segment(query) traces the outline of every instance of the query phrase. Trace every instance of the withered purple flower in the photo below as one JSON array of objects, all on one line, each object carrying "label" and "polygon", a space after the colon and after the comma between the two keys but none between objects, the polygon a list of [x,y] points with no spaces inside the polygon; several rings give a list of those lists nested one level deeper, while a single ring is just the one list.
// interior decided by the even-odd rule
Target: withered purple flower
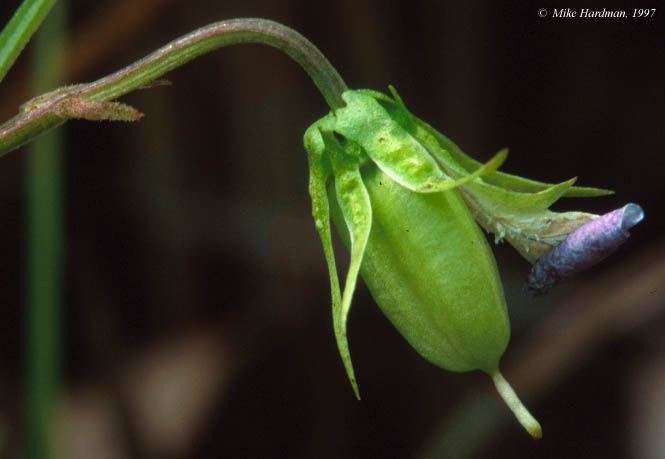
[{"label": "withered purple flower", "polygon": [[582,226],[567,236],[563,242],[539,258],[534,265],[528,277],[526,288],[527,292],[532,295],[542,294],[551,286],[588,268],[603,260],[612,253],[627,240],[630,235],[628,231],[644,218],[643,208],[637,204],[629,203],[623,207],[603,215]]}]

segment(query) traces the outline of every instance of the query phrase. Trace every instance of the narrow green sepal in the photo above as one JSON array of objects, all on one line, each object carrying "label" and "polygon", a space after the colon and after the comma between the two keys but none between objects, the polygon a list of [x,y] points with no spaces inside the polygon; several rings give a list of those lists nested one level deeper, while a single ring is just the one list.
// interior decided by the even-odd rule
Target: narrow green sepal
[{"label": "narrow green sepal", "polygon": [[348,345],[347,328],[347,319],[360,268],[370,234],[372,218],[372,212],[370,200],[359,170],[360,160],[358,156],[359,146],[348,140],[342,146],[331,131],[321,131],[321,137],[329,154],[335,182],[336,196],[349,232],[351,245],[350,250],[351,254],[349,267],[343,292],[341,305],[333,311],[334,321],[334,326],[338,347],[350,381],[358,398],[360,399]]},{"label": "narrow green sepal", "polygon": [[326,184],[328,179],[332,172],[331,166],[318,125],[314,124],[305,132],[304,142],[308,157],[310,172],[309,190],[312,201],[312,213],[315,221],[315,225],[321,239],[329,274],[331,288],[333,320],[339,350],[348,376],[356,397],[360,398],[358,389],[349,353],[345,330],[341,333],[338,319],[342,310],[342,296],[337,271],[331,236],[329,203]]},{"label": "narrow green sepal", "polygon": [[437,186],[433,187],[432,192],[436,192],[443,191],[464,185],[479,177],[482,177],[493,172],[501,166],[506,160],[508,153],[508,149],[502,149],[493,157],[489,161],[478,168],[472,173],[455,180],[452,179]]},{"label": "narrow green sepal", "polygon": [[486,206],[494,208],[499,206],[507,209],[513,214],[520,214],[531,213],[541,211],[546,209],[563,196],[568,189],[575,183],[576,177],[566,181],[534,193],[527,193],[517,192],[483,182],[473,183],[469,183],[467,187],[470,193],[486,202]]},{"label": "narrow green sepal", "polygon": [[[454,171],[461,175],[464,171],[471,174],[484,164],[465,154],[453,141],[410,112],[393,86],[388,86],[393,98],[377,91],[369,90],[363,90],[362,92],[375,98],[390,113],[394,120],[411,132],[418,139],[426,139],[430,142],[422,142],[426,144],[432,143],[436,145],[442,150],[448,152],[449,161],[441,166],[450,174]],[[550,188],[556,184],[541,182],[499,171],[494,171],[483,175],[483,181],[501,188],[513,191],[527,193],[536,193]],[[589,187],[579,187],[571,186],[561,197],[595,197],[613,194],[611,190]]]},{"label": "narrow green sepal", "polygon": [[419,192],[430,192],[440,186],[447,186],[452,180],[439,166],[436,161],[423,146],[395,121],[387,111],[379,104],[375,98],[361,91],[346,91],[342,98],[347,102],[347,106],[335,111],[335,131],[359,144],[373,162],[391,178],[409,190]]},{"label": "narrow green sepal", "polygon": [[612,190],[590,187],[583,187],[573,186],[567,190],[563,197],[571,198],[576,197],[597,197],[611,195],[616,193]]}]

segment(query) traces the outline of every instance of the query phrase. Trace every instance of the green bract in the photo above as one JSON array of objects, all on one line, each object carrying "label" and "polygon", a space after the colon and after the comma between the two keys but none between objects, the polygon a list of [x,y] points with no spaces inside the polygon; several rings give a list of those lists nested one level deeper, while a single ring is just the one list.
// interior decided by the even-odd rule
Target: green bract
[{"label": "green bract", "polygon": [[[338,347],[354,392],[359,395],[347,341],[346,322],[359,271],[379,306],[408,342],[424,357],[438,366],[453,371],[482,370],[491,375],[497,388],[523,425],[536,437],[540,437],[540,426],[522,405],[499,371],[499,361],[508,343],[510,328],[503,291],[493,255],[474,219],[499,239],[505,238],[531,261],[595,216],[574,212],[561,214],[548,211],[548,207],[561,196],[593,196],[608,193],[604,190],[573,187],[574,179],[558,185],[546,184],[495,171],[507,157],[504,149],[484,165],[467,156],[447,138],[411,114],[391,86],[393,98],[374,91],[345,91],[342,96],[347,105],[330,113],[309,128],[304,139],[310,163],[310,187],[315,223],[322,240],[331,280],[334,326]],[[331,217],[352,254],[343,292],[340,288],[332,247],[329,221]],[[332,176],[329,196],[327,184]]]}]

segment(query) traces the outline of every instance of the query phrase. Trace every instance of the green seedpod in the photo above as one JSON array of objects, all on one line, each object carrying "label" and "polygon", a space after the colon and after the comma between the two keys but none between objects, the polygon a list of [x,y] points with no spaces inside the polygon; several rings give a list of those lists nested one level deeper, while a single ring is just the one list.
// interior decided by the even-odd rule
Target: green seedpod
[{"label": "green seedpod", "polygon": [[[360,272],[374,299],[386,316],[416,351],[433,364],[450,371],[461,372],[480,370],[490,375],[499,393],[521,423],[534,438],[542,437],[541,426],[522,404],[499,370],[499,362],[509,342],[510,326],[503,289],[491,248],[456,189],[430,194],[413,192],[403,187],[372,163],[367,163],[359,171],[372,208],[371,228],[365,247]],[[347,215],[339,200],[343,196],[333,180],[329,189],[330,215],[343,241],[353,253],[354,242]],[[343,357],[355,388],[355,377],[352,370],[344,330]]]},{"label": "green seedpod", "polygon": [[[356,396],[359,392],[348,344],[347,319],[358,274],[362,275],[379,307],[415,350],[436,366],[455,372],[480,370],[490,375],[499,393],[520,422],[533,437],[541,437],[541,427],[522,404],[499,370],[499,363],[510,339],[510,328],[505,299],[495,260],[479,224],[499,240],[504,237],[531,261],[594,216],[577,212],[555,213],[547,208],[562,196],[596,196],[607,194],[607,190],[573,186],[574,179],[558,184],[547,184],[497,171],[506,158],[507,150],[501,150],[484,165],[467,156],[450,140],[410,113],[392,86],[392,97],[369,90],[347,91],[341,95],[346,104],[323,117],[308,129],[304,139],[310,166],[310,191],[316,228],[320,234],[330,275],[334,330],[342,361]],[[330,217],[352,255],[342,290],[338,279],[330,232]]]},{"label": "green seedpod", "polygon": [[[494,373],[509,341],[510,327],[503,289],[491,249],[456,189],[430,194],[416,193],[406,189],[372,164],[367,164],[360,172],[369,195],[372,209],[372,225],[360,272],[381,310],[414,348],[425,358],[441,368],[458,372],[477,370]],[[332,220],[345,243],[349,244],[349,234],[337,201],[333,183],[330,199]]]}]

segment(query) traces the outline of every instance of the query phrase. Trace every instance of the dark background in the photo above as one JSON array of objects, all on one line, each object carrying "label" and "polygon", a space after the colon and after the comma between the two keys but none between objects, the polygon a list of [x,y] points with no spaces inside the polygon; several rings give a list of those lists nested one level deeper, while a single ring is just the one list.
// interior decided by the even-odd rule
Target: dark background
[{"label": "dark background", "polygon": [[[604,213],[632,201],[643,205],[647,217],[614,257],[542,298],[530,299],[520,289],[530,265],[506,245],[494,246],[505,287],[514,333],[503,363],[505,374],[545,429],[542,441],[532,441],[495,397],[489,379],[480,373],[454,374],[437,369],[414,353],[385,319],[363,286],[357,292],[349,323],[349,338],[363,401],[355,401],[334,344],[325,261],[309,214],[307,162],[301,139],[305,129],[328,109],[304,71],[277,50],[258,45],[235,46],[210,53],[166,75],[173,85],[138,91],[121,99],[147,114],[139,124],[71,122],[66,125],[66,288],[64,304],[64,381],[61,419],[66,457],[236,457],[657,458],[665,447],[665,241],[664,234],[665,70],[664,9],[649,19],[552,19],[552,7],[578,9],[586,4],[493,2],[355,1],[96,1],[71,0],[68,83],[91,81],[123,67],[169,41],[209,22],[236,17],[266,17],[293,27],[319,46],[351,88],[398,89],[408,107],[481,161],[507,145],[512,151],[502,170],[553,183],[578,175],[578,184],[617,190],[611,197],[564,200],[554,208]],[[21,444],[24,340],[24,156],[21,149],[1,159],[0,178],[0,407],[1,455],[13,456]],[[28,98],[26,57],[21,57],[0,88],[0,109],[4,121]],[[9,1],[0,8],[3,24],[19,2]],[[633,7],[658,7],[655,3],[620,6],[631,15]],[[547,18],[537,16],[541,6],[550,10]]]}]

